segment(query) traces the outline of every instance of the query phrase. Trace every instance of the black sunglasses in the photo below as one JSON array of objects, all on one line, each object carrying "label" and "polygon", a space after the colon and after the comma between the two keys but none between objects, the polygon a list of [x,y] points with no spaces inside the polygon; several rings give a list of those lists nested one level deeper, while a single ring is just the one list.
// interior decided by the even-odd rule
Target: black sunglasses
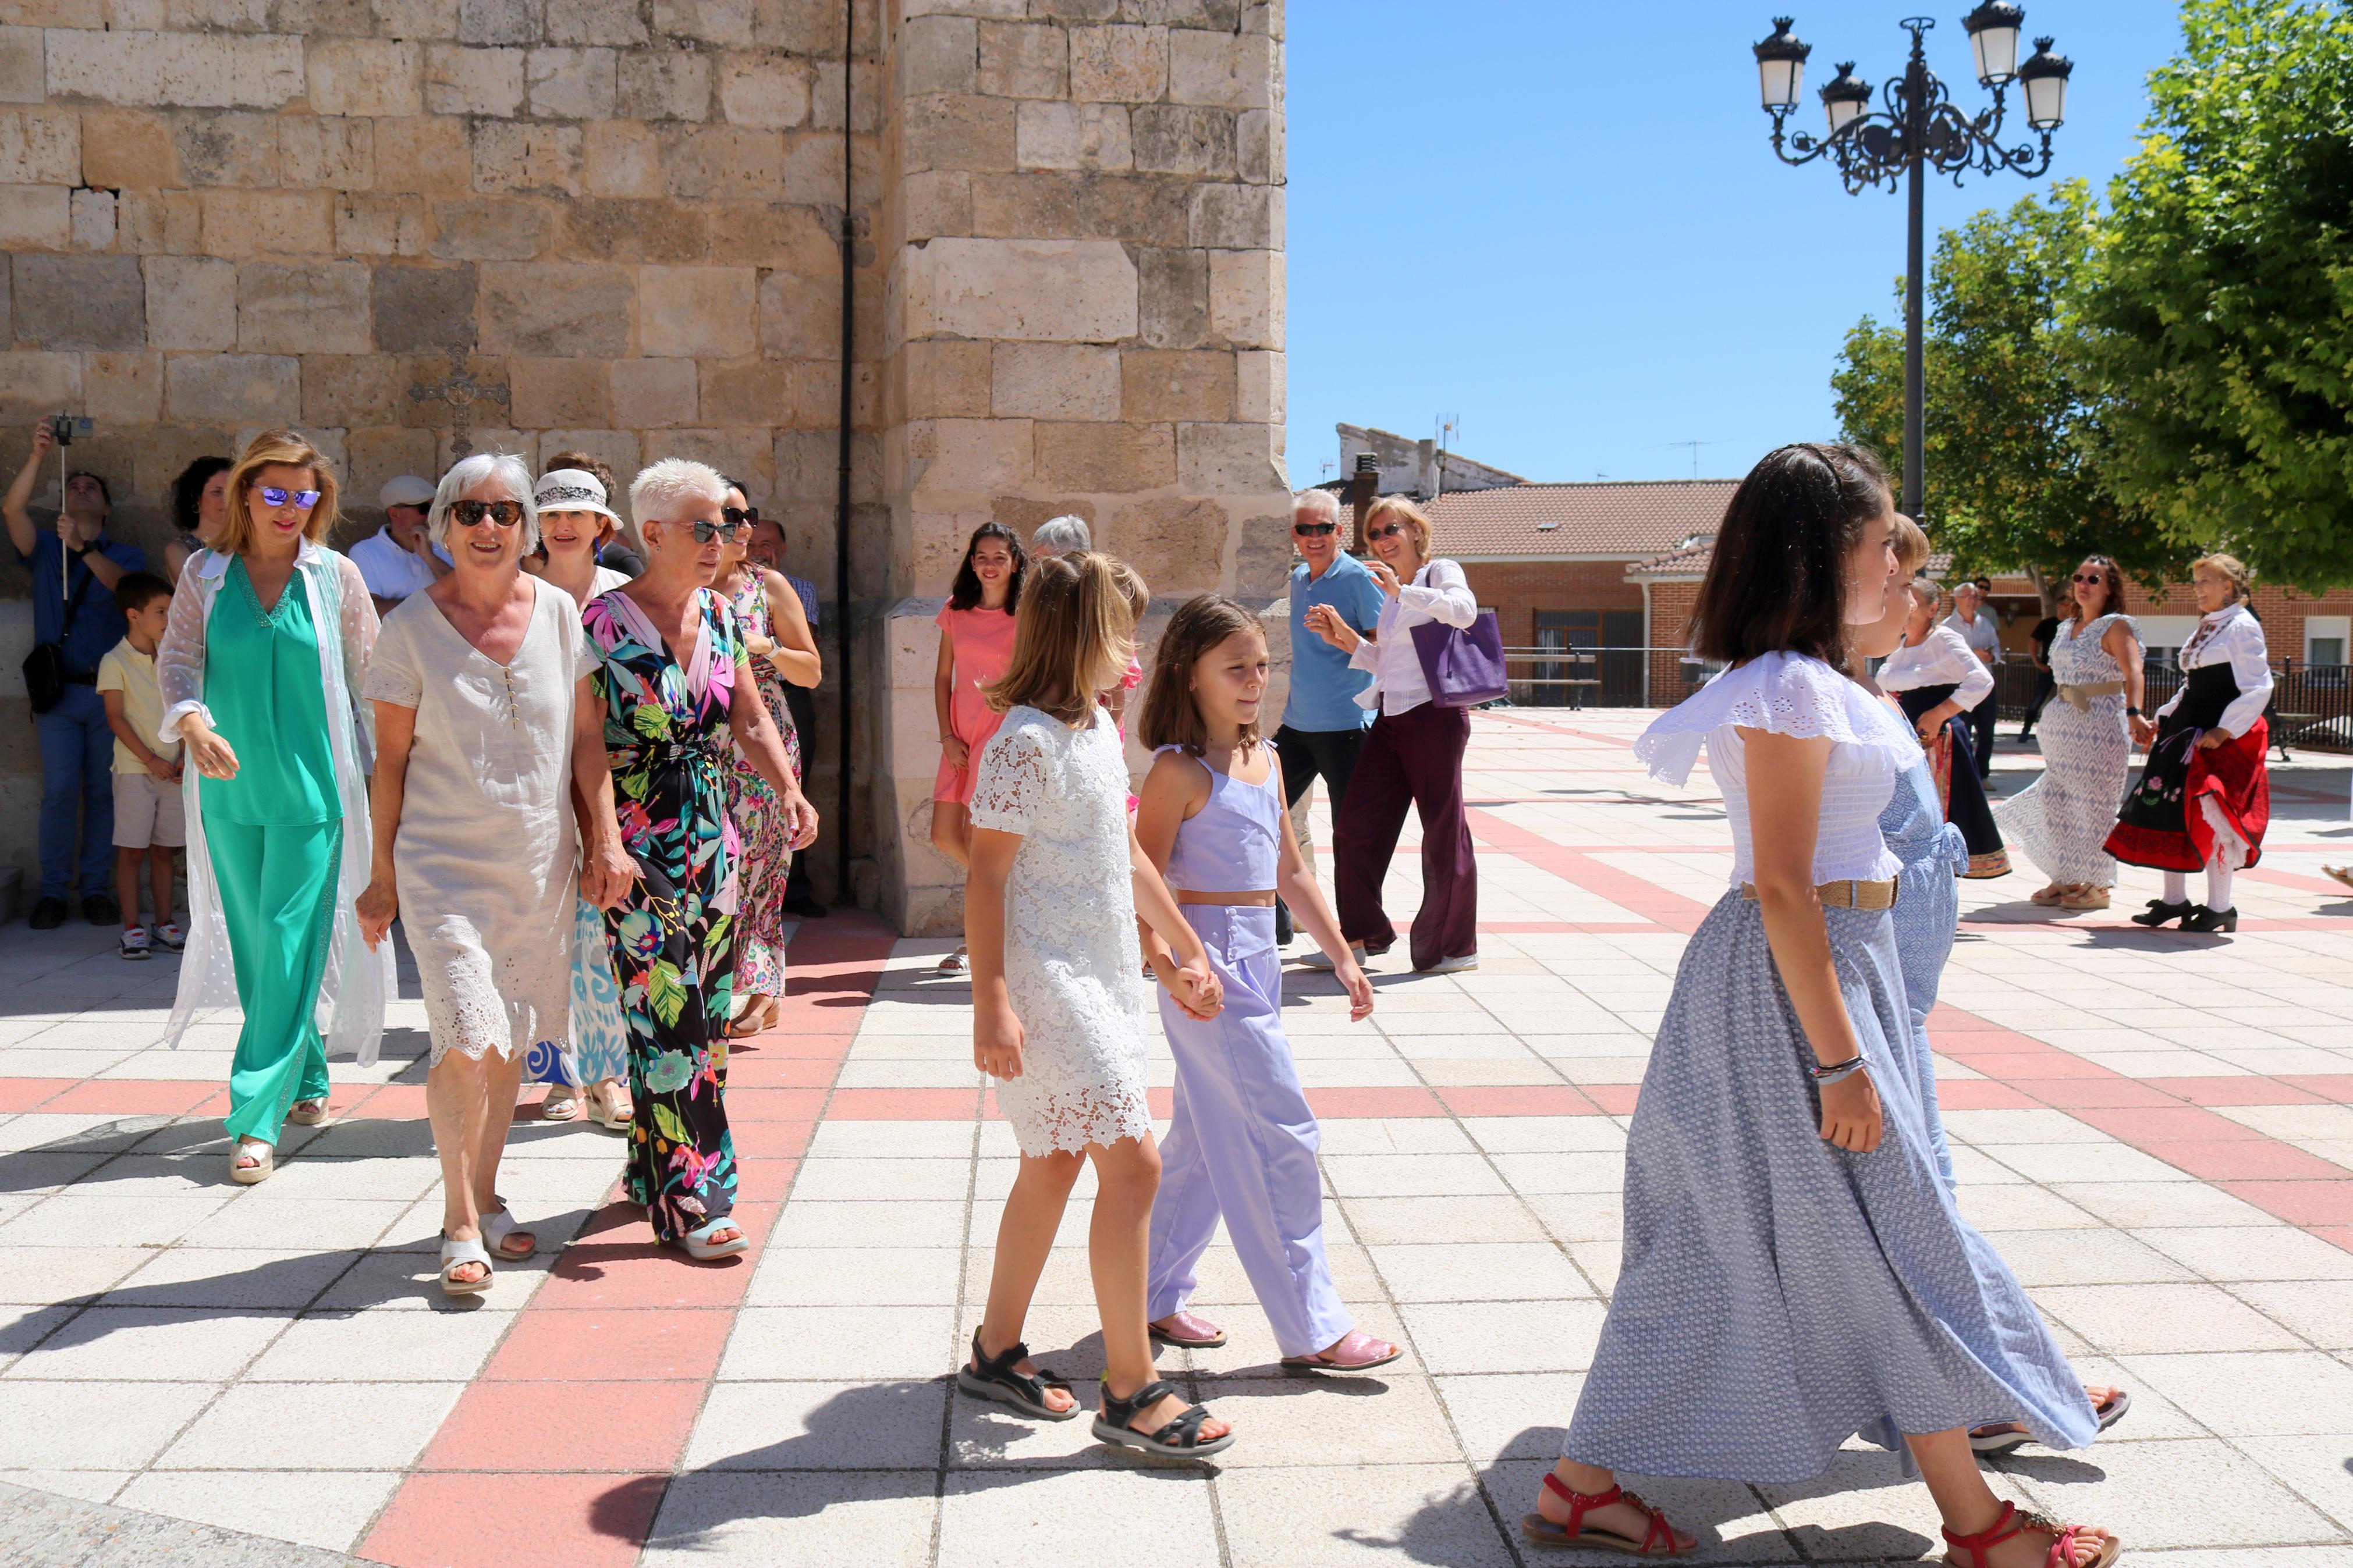
[{"label": "black sunglasses", "polygon": [[515,527],[523,520],[524,509],[520,502],[506,500],[492,502],[467,500],[451,502],[448,510],[449,518],[459,526],[472,527],[486,520],[502,528]]},{"label": "black sunglasses", "polygon": [[733,507],[723,507],[722,516],[728,521],[742,524],[755,523],[762,520],[757,507],[736,508]]},{"label": "black sunglasses", "polygon": [[[699,543],[708,543],[715,538],[731,543],[742,531],[744,525],[738,517],[728,514],[723,521],[714,523],[707,520],[698,520],[691,523],[691,530],[694,541]],[[733,513],[735,509],[725,509],[725,513]]]},{"label": "black sunglasses", "polygon": [[1409,533],[1409,526],[1400,522],[1379,526],[1366,529],[1366,536],[1368,540],[1379,540]]},{"label": "black sunglasses", "polygon": [[1329,522],[1294,523],[1292,532],[1300,536],[1326,536],[1335,532],[1338,525]]}]

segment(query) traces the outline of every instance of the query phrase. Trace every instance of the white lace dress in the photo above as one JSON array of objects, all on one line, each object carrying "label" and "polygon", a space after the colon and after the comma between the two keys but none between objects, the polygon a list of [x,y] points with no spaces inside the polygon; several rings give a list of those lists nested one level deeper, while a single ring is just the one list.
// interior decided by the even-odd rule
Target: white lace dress
[{"label": "white lace dress", "polygon": [[2130,616],[2106,615],[2080,628],[2073,619],[2062,624],[2050,647],[2049,660],[2060,691],[2046,707],[2038,724],[2045,771],[2027,790],[1994,806],[1994,819],[2006,844],[2017,847],[2056,885],[2111,888],[2116,882],[2116,861],[2104,847],[2125,793],[2131,764],[2124,692],[2071,699],[2068,689],[2120,683],[2124,671],[2100,643],[2119,619],[2138,632]]},{"label": "white lace dress", "polygon": [[1025,1033],[1023,1075],[995,1087],[1023,1154],[1036,1156],[1144,1136],[1152,1127],[1146,1094],[1146,1006],[1131,879],[1125,762],[1111,720],[1098,709],[1082,731],[1029,707],[1015,707],[980,755],[970,808],[972,826],[1022,836],[1006,889],[1005,966],[1009,998]]}]

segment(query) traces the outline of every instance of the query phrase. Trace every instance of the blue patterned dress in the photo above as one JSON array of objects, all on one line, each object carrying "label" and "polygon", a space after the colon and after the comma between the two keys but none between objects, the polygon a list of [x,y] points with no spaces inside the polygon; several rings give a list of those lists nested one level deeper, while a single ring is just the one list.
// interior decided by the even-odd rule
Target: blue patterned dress
[{"label": "blue patterned dress", "polygon": [[1971,858],[1961,829],[1944,819],[1935,782],[1924,759],[1897,778],[1893,795],[1878,821],[1888,849],[1903,863],[1892,922],[1914,1041],[1914,1075],[1940,1173],[1949,1189],[1955,1181],[1950,1152],[1938,1103],[1932,1049],[1926,1027],[1957,935],[1958,907],[1957,879],[1967,874]]},{"label": "blue patterned dress", "polygon": [[[2035,1308],[1992,1247],[1959,1215],[1937,1160],[1938,1142],[1891,912],[1831,908],[1823,915],[1842,999],[1885,1111],[1883,1142],[1869,1154],[1841,1151],[1820,1138],[1820,1097],[1806,1070],[1814,1059],[1771,955],[1760,908],[1735,888],[1712,910],[1685,949],[1628,1134],[1621,1275],[1563,1450],[1570,1458],[1633,1473],[1793,1484],[1820,1476],[1851,1435],[1908,1457],[1900,1436],[2015,1420],[2048,1447],[2080,1447],[2096,1433],[2089,1401]],[[1919,762],[1920,744],[1885,705],[1820,660],[1777,653],[1732,669],[1655,723],[1636,746],[1656,777],[1682,784],[1704,742],[1735,824],[1736,883],[1748,864],[1741,727],[1832,741],[1816,876],[1887,878],[1900,868],[1874,826],[1898,780]]]}]

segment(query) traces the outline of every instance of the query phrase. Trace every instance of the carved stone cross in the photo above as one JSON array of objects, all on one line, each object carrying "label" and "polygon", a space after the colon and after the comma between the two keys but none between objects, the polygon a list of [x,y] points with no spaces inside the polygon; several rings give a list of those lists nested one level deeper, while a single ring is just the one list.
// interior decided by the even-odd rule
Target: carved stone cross
[{"label": "carved stone cross", "polygon": [[506,406],[511,394],[505,385],[483,385],[466,366],[470,352],[463,347],[449,350],[450,372],[440,383],[421,383],[407,389],[412,401],[420,404],[431,401],[444,401],[451,409],[452,462],[469,456],[473,449],[470,433],[471,404],[480,397]]}]

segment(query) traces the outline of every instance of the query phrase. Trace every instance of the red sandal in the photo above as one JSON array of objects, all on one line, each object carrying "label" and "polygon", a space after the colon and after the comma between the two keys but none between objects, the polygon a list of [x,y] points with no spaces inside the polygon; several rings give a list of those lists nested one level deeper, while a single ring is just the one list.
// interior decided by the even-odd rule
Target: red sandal
[{"label": "red sandal", "polygon": [[[2106,1568],[2121,1555],[2121,1542],[2105,1531],[2076,1525],[2063,1525],[2035,1514],[2021,1512],[2014,1503],[2005,1501],[2001,1514],[1991,1527],[1976,1534],[1957,1535],[1947,1528],[1941,1531],[1949,1548],[1944,1560],[1954,1568],[1989,1568],[1987,1553],[1994,1546],[2031,1529],[2049,1531],[2055,1539],[2044,1560],[2044,1568]],[[2097,1538],[2102,1547],[2098,1557],[2078,1563],[2073,1549],[2079,1539],[2088,1543]],[[1960,1554],[1968,1553],[1971,1561],[1964,1562]]]},{"label": "red sandal", "polygon": [[[1603,1493],[1588,1495],[1577,1492],[1561,1481],[1556,1474],[1546,1473],[1543,1486],[1562,1499],[1570,1509],[1567,1526],[1556,1524],[1535,1512],[1523,1516],[1523,1535],[1535,1543],[1554,1547],[1570,1547],[1606,1550],[1640,1557],[1672,1557],[1684,1554],[1675,1544],[1675,1533],[1662,1511],[1644,1502],[1639,1496],[1614,1485]],[[1643,1512],[1649,1524],[1641,1542],[1605,1527],[1589,1532],[1583,1528],[1584,1516],[1590,1510],[1622,1501]]]}]

